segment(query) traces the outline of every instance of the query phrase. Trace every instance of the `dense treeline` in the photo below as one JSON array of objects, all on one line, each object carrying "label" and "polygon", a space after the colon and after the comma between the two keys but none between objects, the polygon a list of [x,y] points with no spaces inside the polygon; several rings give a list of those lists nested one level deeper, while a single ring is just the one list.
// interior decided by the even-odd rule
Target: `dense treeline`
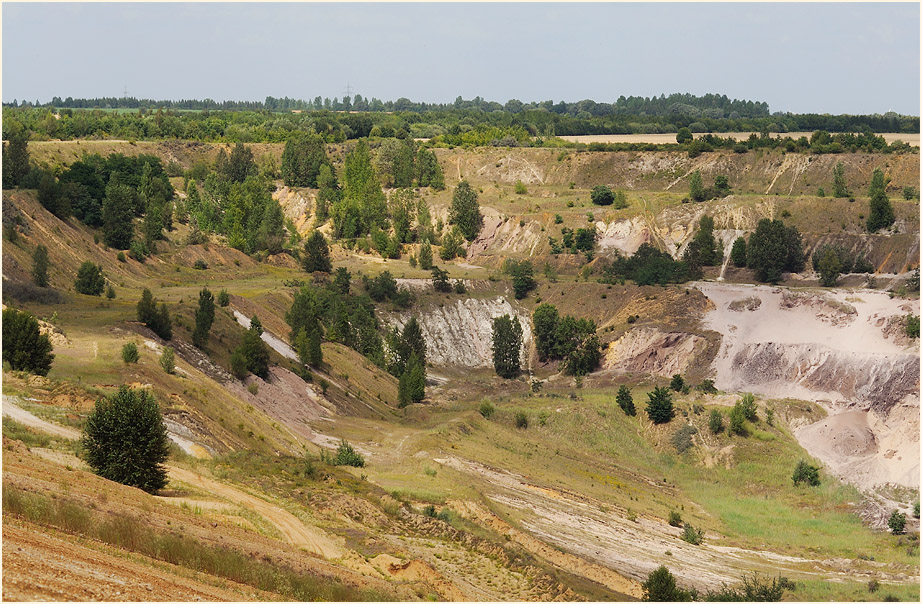
[{"label": "dense treeline", "polygon": [[729,100],[712,94],[701,97],[676,95],[651,99],[629,98],[610,104],[586,100],[575,103],[523,103],[513,100],[505,104],[467,101],[442,106],[408,102],[374,103],[325,104],[283,102],[222,104],[186,101],[149,104],[134,100],[138,106],[125,106],[132,99],[94,99],[89,101],[35,106],[3,106],[3,138],[7,140],[17,131],[29,131],[33,140],[91,138],[146,139],[176,139],[218,142],[284,142],[295,132],[320,134],[326,143],[366,137],[431,138],[448,145],[533,144],[536,136],[542,145],[555,136],[578,135],[677,133],[683,127],[694,133],[827,131],[832,132],[919,132],[919,118],[891,113],[864,116],[778,113],[769,115],[763,103]]}]

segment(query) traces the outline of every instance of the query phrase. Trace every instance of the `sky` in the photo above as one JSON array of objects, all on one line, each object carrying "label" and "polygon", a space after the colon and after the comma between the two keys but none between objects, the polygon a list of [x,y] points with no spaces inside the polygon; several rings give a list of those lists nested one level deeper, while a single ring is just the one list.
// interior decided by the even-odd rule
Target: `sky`
[{"label": "sky", "polygon": [[262,100],[267,96],[300,98],[343,97],[347,87],[367,98],[451,103],[458,96],[491,100],[613,102],[620,96],[651,96],[676,92],[725,94],[729,97],[768,102],[771,111],[862,114],[892,112],[920,114],[920,3],[501,3],[66,3],[2,2],[2,100],[50,101],[53,96],[83,98],[130,95],[139,98],[168,99]]}]

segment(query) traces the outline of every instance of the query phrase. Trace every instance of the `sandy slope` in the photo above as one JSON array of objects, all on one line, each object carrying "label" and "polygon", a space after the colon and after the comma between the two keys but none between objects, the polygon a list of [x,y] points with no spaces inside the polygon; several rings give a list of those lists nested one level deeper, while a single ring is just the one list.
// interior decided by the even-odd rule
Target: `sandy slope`
[{"label": "sandy slope", "polygon": [[768,286],[733,285],[704,282],[695,284],[715,306],[704,319],[705,326],[722,334],[722,344],[714,365],[718,388],[729,391],[750,391],[771,398],[790,397],[820,402],[831,415],[813,425],[796,427],[795,434],[803,446],[843,479],[865,489],[890,483],[917,488],[919,483],[919,343],[909,341],[900,333],[899,320],[909,312],[919,314],[919,301],[891,298],[886,293],[870,290],[801,292]]}]

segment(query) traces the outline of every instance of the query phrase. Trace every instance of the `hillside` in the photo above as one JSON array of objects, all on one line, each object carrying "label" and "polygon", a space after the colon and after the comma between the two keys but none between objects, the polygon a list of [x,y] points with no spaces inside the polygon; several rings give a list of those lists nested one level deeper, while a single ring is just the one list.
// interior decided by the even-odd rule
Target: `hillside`
[{"label": "hillside", "polygon": [[[477,190],[484,225],[462,258],[437,262],[464,291],[434,292],[430,272],[408,262],[421,246],[408,243],[400,259],[385,259],[348,241],[331,243],[332,266],[349,270],[352,281],[331,306],[368,293],[361,277],[390,273],[412,295],[405,306],[390,298],[373,302],[380,335],[417,319],[426,348],[426,400],[401,407],[397,379],[353,340],[325,337],[322,366],[307,370],[298,360],[286,315],[302,285],[327,288],[334,276],[304,272],[291,252],[245,254],[214,233],[191,245],[189,225],[177,221],[143,263],[104,246],[96,230],[73,218],[60,220],[40,205],[35,190],[3,190],[3,303],[38,316],[54,344],[54,364],[45,378],[3,368],[4,599],[84,599],[335,600],[637,600],[649,572],[666,564],[682,585],[705,591],[736,585],[751,573],[787,579],[784,600],[919,599],[918,520],[912,516],[919,491],[919,347],[904,332],[904,316],[920,314],[919,297],[905,285],[919,264],[919,201],[901,199],[902,187],[919,185],[918,155],[744,153],[593,152],[492,148],[436,150],[448,190],[418,189],[435,222],[448,219],[453,188],[462,177]],[[88,470],[77,437],[95,401],[122,384],[151,390],[158,402],[172,443],[168,487],[155,496],[102,479]],[[843,275],[835,288],[822,288],[811,266],[775,285],[756,284],[753,271],[729,262],[731,244],[767,216],[799,229],[807,255],[829,242],[866,257],[875,273]],[[680,258],[706,214],[713,219],[724,262],[703,268],[703,279],[662,286],[601,279],[613,257],[633,254],[644,242]],[[539,357],[532,314],[542,302],[596,325],[601,358],[598,368],[579,378],[564,374],[563,361]],[[34,162],[67,166],[86,152],[152,154],[185,170],[217,156],[216,144],[81,141],[29,143]],[[493,372],[492,320],[505,314],[519,318],[523,333],[522,376],[506,381]],[[268,378],[232,376],[230,358],[256,315],[271,358]],[[318,190],[276,183],[273,196],[301,237],[314,232]],[[869,235],[864,228],[871,171],[886,171],[896,220],[892,229]],[[147,287],[173,316],[173,339],[167,343],[137,320],[136,304]],[[201,288],[229,292],[202,350],[191,344]],[[647,396],[679,373],[691,388],[672,392],[674,419],[657,425],[647,417]],[[74,276],[85,259],[100,265],[116,294],[112,299],[75,293]],[[592,254],[552,253],[549,238],[563,239],[562,228],[589,228],[597,235]],[[731,194],[718,200],[683,204],[695,169],[710,187],[716,175],[727,175]],[[713,410],[726,422],[743,392],[755,393],[755,412],[737,433],[708,427]],[[537,287],[518,300],[502,266],[507,258],[531,260]],[[627,192],[627,209],[592,206],[589,190],[599,183]],[[50,288],[31,286],[32,254],[39,243],[48,247]],[[835,163],[842,162],[854,200],[815,196],[819,187],[831,188]],[[792,470],[804,458],[821,468],[818,487],[792,484]],[[364,457],[364,468],[328,464],[343,440]],[[908,513],[907,536],[892,536],[884,529],[893,508]],[[702,544],[687,543],[671,512],[705,534]],[[614,399],[621,385],[629,389],[638,414],[627,416]],[[158,363],[166,345],[175,348],[177,372],[168,375]],[[119,351],[128,341],[138,344],[139,363],[123,363]],[[283,145],[256,144],[253,155],[280,158]],[[338,170],[346,148],[328,148]],[[182,178],[171,179],[183,199]]]}]

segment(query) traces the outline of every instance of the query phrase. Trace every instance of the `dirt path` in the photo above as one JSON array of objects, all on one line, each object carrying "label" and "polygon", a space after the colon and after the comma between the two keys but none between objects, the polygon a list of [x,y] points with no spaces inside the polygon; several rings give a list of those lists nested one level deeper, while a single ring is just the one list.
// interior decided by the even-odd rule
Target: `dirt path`
[{"label": "dirt path", "polygon": [[[205,477],[193,471],[170,465],[166,465],[170,478],[184,482],[256,512],[277,527],[288,542],[328,559],[339,558],[346,554],[345,550],[319,529],[305,525],[301,520],[291,513],[279,507],[231,486]],[[80,439],[80,432],[49,423],[14,405],[4,396],[3,413],[25,425],[65,438],[72,439]]]},{"label": "dirt path", "polygon": [[320,530],[306,525],[292,513],[268,502],[226,484],[210,479],[190,470],[168,465],[169,474],[172,479],[181,481],[243,506],[256,512],[277,527],[288,542],[329,559],[339,558],[345,554],[345,550]]},{"label": "dirt path", "polygon": [[[51,534],[31,523],[4,517],[2,542],[3,574],[2,597],[5,601],[36,601],[47,600],[98,601],[102,600],[123,601],[235,601],[261,599],[269,594],[260,594],[229,581],[220,581],[221,586],[210,585],[185,575],[191,574],[161,562],[145,564],[142,556],[107,553],[105,546],[94,547],[75,542],[72,537],[61,534]],[[217,580],[213,577],[207,577],[209,584]]]}]

